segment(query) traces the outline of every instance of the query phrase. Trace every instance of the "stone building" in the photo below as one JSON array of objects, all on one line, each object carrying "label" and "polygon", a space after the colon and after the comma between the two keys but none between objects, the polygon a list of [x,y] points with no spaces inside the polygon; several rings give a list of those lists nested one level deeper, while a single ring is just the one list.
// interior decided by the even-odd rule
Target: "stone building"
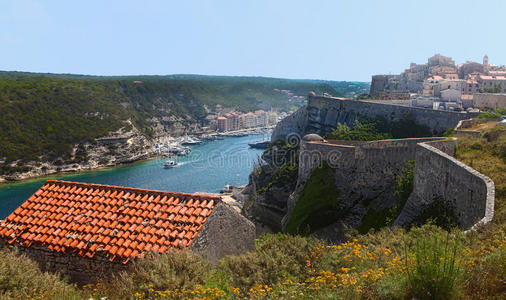
[{"label": "stone building", "polygon": [[223,132],[227,131],[228,130],[227,123],[227,118],[223,117],[218,117],[217,120],[217,127],[218,131]]},{"label": "stone building", "polygon": [[237,254],[254,249],[255,229],[253,224],[218,196],[176,193],[103,185],[48,180],[42,187],[4,220],[0,224],[0,241],[2,246],[17,246],[21,252],[38,262],[42,268],[49,271],[64,270],[73,280],[83,283],[93,281],[99,275],[126,269],[133,260],[142,259],[147,252],[165,253],[173,249],[181,249],[186,248],[202,254],[213,263],[225,255]]},{"label": "stone building", "polygon": [[[506,67],[493,65],[489,64],[487,55],[483,59],[483,63],[469,62],[456,66],[454,61],[450,58],[437,54],[428,59],[427,64],[419,64],[411,63],[409,67],[402,73],[397,75],[373,75],[371,85],[370,96],[375,99],[400,99],[399,95],[412,93],[416,93],[420,96],[425,97],[440,97],[439,91],[449,89],[459,90],[462,94],[471,95],[481,91],[490,92],[499,92],[506,93]],[[447,82],[436,82],[440,78]],[[457,88],[452,84],[458,84]],[[451,87],[446,86],[449,82]]]},{"label": "stone building", "polygon": [[442,101],[449,102],[449,101],[456,102],[460,102],[461,100],[461,94],[462,96],[461,90],[450,88],[443,90],[440,93],[440,97]]},{"label": "stone building", "polygon": [[457,69],[454,62],[451,58],[437,54],[430,58],[429,57],[427,64],[421,64],[411,63],[410,65],[405,71],[398,75],[374,75],[372,78],[370,94],[372,98],[387,99],[391,99],[390,94],[415,93],[421,92],[424,88],[424,81],[428,76],[437,75],[443,77],[457,73]]},{"label": "stone building", "polygon": [[499,92],[506,93],[506,76],[484,75],[480,74],[477,78],[478,84],[479,82],[480,89],[484,91],[489,90],[493,92]]},{"label": "stone building", "polygon": [[473,99],[474,107],[484,108],[489,109],[497,109],[502,107],[506,107],[506,94],[483,93],[482,93],[478,94],[474,94]]}]

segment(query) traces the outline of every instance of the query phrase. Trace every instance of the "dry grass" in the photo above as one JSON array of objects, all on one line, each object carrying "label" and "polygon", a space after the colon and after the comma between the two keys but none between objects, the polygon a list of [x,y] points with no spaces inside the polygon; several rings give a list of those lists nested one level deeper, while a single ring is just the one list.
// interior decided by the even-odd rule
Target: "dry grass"
[{"label": "dry grass", "polygon": [[43,272],[39,269],[38,265],[27,257],[18,253],[14,250],[4,249],[0,251],[0,299],[32,299],[38,297],[46,299],[59,298],[77,293],[75,286],[69,284],[62,280],[59,274],[54,274]]},{"label": "dry grass", "polygon": [[506,219],[506,130],[506,126],[502,125],[483,131],[481,137],[459,136],[456,155],[457,159],[465,163],[485,175],[489,177],[494,181],[496,193],[495,202],[495,213],[493,223],[489,225],[493,234],[499,228],[505,229]]}]

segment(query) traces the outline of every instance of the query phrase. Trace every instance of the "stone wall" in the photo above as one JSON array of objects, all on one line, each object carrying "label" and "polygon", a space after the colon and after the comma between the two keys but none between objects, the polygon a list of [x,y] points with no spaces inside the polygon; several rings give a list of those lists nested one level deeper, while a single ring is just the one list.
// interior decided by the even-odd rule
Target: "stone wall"
[{"label": "stone wall", "polygon": [[287,212],[282,221],[283,228],[285,228],[311,174],[324,161],[333,169],[335,186],[339,191],[339,208],[342,212],[342,218],[338,221],[347,226],[358,227],[361,223],[362,219],[371,209],[377,212],[393,206],[397,202],[394,193],[397,178],[402,172],[409,160],[415,160],[414,191],[394,224],[401,226],[407,225],[417,217],[424,207],[436,198],[441,198],[458,218],[458,225],[465,230],[472,228],[475,224],[489,222],[493,215],[494,191],[493,182],[485,176],[453,158],[456,142],[456,138],[416,138],[365,142],[347,141],[326,141],[307,138],[315,135],[311,134],[305,137],[302,141],[299,159],[299,170],[296,190],[288,197]]},{"label": "stone wall", "polygon": [[483,93],[477,93],[479,94],[474,94],[473,97],[474,107],[486,108],[491,109],[496,109],[502,107],[506,107],[506,94]]},{"label": "stone wall", "polygon": [[301,137],[309,133],[316,133],[322,136],[336,128],[338,123],[342,123],[352,126],[355,120],[362,121],[372,118],[383,118],[387,121],[392,121],[395,119],[413,119],[417,124],[426,126],[431,130],[434,135],[439,135],[448,129],[453,128],[457,125],[460,120],[467,119],[477,116],[480,113],[475,113],[444,111],[399,105],[391,104],[380,101],[363,101],[324,96],[318,96],[310,94],[308,97],[308,106],[301,108],[296,112],[279,123],[274,130],[272,136],[271,141],[291,135],[297,135]]},{"label": "stone wall", "polygon": [[191,250],[202,254],[211,263],[216,264],[218,260],[227,255],[241,254],[245,252],[254,250],[256,233],[254,224],[235,210],[230,205],[220,202],[216,207],[193,242],[190,247]]},{"label": "stone wall", "polygon": [[414,189],[399,217],[395,220],[395,225],[402,226],[408,224],[421,213],[423,209],[437,199],[441,199],[447,206],[451,208],[458,224],[461,228],[466,230],[491,221],[494,213],[494,182],[489,178],[440,150],[440,144],[428,142],[419,144],[417,148],[415,164]]},{"label": "stone wall", "polygon": [[476,119],[461,120],[454,129],[454,134],[460,134],[474,136],[478,137],[481,136],[481,132],[477,130],[472,130],[466,129],[476,125],[485,122],[490,121],[488,120],[482,119],[478,119],[474,118]]},{"label": "stone wall", "polygon": [[300,107],[297,111],[280,121],[275,127],[271,136],[271,141],[273,142],[280,138],[285,138],[291,134],[295,134],[301,136],[305,131],[307,124],[307,107]]},{"label": "stone wall", "polygon": [[415,160],[418,143],[436,141],[440,148],[450,155],[454,155],[455,141],[444,138],[414,138],[365,142],[349,141],[308,141],[306,137],[302,140],[299,161],[299,169],[297,185],[295,190],[290,196],[287,203],[287,212],[282,221],[284,229],[288,222],[295,206],[302,192],[314,169],[322,165],[323,160],[334,170],[334,184],[340,192],[340,209],[345,213],[342,221],[348,226],[355,227],[359,226],[362,218],[370,209],[381,210],[393,206],[395,202],[394,192],[397,178],[402,172],[409,160]]},{"label": "stone wall", "polygon": [[112,262],[107,258],[98,254],[91,258],[81,256],[76,253],[65,253],[52,251],[45,247],[33,245],[29,247],[15,246],[8,244],[4,241],[0,241],[0,248],[7,247],[17,248],[20,254],[23,254],[39,264],[40,268],[44,271],[53,272],[62,272],[69,277],[72,282],[76,282],[80,284],[84,284],[93,283],[102,276],[106,276],[124,270],[128,270],[130,263],[124,264],[120,262]]},{"label": "stone wall", "polygon": [[305,133],[316,133],[323,135],[331,131],[336,127],[337,123],[341,123],[351,125],[357,120],[362,121],[371,118],[379,117],[389,121],[396,119],[412,119],[419,125],[424,125],[428,127],[434,135],[438,135],[450,128],[454,128],[460,120],[472,118],[476,113],[444,111],[429,109],[388,104],[377,102],[353,100],[349,100],[331,97],[315,96],[309,96],[308,101],[308,127]]}]

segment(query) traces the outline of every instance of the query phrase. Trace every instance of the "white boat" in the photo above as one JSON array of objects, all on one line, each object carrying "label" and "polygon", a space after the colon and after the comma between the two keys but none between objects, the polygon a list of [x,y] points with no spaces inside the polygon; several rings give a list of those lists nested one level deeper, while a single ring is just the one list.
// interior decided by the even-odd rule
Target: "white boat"
[{"label": "white boat", "polygon": [[178,163],[177,162],[172,160],[169,160],[164,163],[164,168],[172,168],[178,165]]},{"label": "white boat", "polygon": [[182,143],[180,144],[185,145],[194,145],[201,144],[202,142],[202,141],[196,138],[193,138],[186,135]]},{"label": "white boat", "polygon": [[233,192],[233,186],[227,184],[220,192],[220,193],[224,194],[228,194]]}]

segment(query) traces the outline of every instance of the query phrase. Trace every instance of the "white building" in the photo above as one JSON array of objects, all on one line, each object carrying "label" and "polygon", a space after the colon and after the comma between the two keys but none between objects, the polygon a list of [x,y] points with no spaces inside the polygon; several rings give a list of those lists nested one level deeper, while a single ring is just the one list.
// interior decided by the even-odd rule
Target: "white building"
[{"label": "white building", "polygon": [[441,96],[441,100],[447,102],[461,102],[462,91],[460,90],[449,88],[451,89],[447,89],[443,90],[440,92]]}]

